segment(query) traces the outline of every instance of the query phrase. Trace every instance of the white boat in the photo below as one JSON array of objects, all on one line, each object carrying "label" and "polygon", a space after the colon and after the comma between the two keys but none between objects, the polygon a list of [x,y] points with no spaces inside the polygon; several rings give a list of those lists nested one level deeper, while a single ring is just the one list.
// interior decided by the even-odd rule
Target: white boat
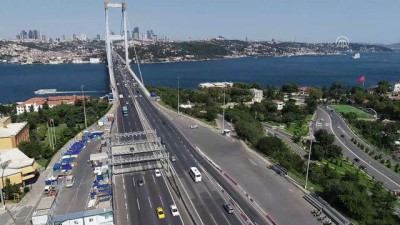
[{"label": "white boat", "polygon": [[353,57],[353,59],[360,59],[360,53],[356,53]]},{"label": "white boat", "polygon": [[36,95],[40,95],[49,94],[56,93],[57,91],[57,89],[40,89],[34,92]]}]

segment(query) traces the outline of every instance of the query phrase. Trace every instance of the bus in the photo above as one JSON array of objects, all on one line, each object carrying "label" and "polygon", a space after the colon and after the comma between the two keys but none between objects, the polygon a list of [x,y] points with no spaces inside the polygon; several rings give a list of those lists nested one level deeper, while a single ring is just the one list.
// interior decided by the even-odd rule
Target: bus
[{"label": "bus", "polygon": [[195,182],[200,182],[202,178],[201,174],[197,168],[195,167],[190,167],[190,171],[189,172],[191,176]]},{"label": "bus", "polygon": [[127,106],[123,106],[122,108],[122,112],[123,116],[128,116],[128,110]]}]

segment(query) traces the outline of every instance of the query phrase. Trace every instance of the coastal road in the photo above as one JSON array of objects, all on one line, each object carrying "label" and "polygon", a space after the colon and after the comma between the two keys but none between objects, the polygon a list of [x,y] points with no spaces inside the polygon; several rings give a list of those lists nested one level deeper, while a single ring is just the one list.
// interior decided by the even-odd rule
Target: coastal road
[{"label": "coastal road", "polygon": [[[320,126],[316,126],[317,129],[326,129],[330,133],[335,134],[335,144],[341,147],[343,151],[343,155],[347,157],[351,160],[357,159],[354,162],[356,166],[365,166],[365,170],[369,175],[373,177],[377,180],[383,182],[383,185],[390,190],[396,190],[400,189],[400,175],[391,170],[374,159],[367,154],[352,142],[351,143],[351,138],[359,139],[351,130],[344,121],[339,114],[329,109],[324,106],[318,106],[316,113],[315,121]],[[340,136],[344,135],[344,137]]]},{"label": "coastal road", "polygon": [[[233,180],[246,191],[263,210],[270,215],[277,224],[282,225],[291,225],[295,223],[300,224],[315,225],[320,224],[312,215],[310,211],[314,209],[307,201],[303,199],[304,194],[294,185],[268,168],[269,163],[264,160],[264,158],[250,150],[248,150],[237,140],[224,136],[218,131],[207,126],[203,126],[194,119],[183,116],[169,110],[161,109],[165,115],[171,119],[173,123],[190,141],[194,145],[199,147],[202,151],[225,171],[226,171]],[[190,129],[190,125],[198,124],[200,128],[194,129]]]}]

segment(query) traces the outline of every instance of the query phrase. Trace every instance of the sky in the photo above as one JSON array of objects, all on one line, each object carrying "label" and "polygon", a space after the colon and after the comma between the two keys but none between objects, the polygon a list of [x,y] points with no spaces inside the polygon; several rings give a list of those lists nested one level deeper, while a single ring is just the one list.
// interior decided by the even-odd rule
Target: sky
[{"label": "sky", "polygon": [[[400,42],[400,0],[134,0],[127,0],[130,31],[137,25],[140,29],[140,34],[151,28],[158,37],[166,37],[177,40],[202,39],[216,37],[220,35],[230,39],[253,40],[274,40],[308,42],[334,42],[338,36],[346,36],[351,42],[374,43],[382,43],[387,44]],[[31,30],[36,29],[48,37],[57,37],[85,34],[89,37],[94,37],[97,33],[104,37],[105,21],[103,0],[0,0],[0,38],[13,38],[23,30]],[[110,14],[111,29],[116,33],[121,33],[121,12],[115,8]]]}]

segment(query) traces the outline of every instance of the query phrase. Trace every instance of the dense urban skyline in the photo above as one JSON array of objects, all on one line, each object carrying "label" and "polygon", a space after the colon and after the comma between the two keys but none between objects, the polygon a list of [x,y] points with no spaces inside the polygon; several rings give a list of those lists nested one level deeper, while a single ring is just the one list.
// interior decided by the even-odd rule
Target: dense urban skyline
[{"label": "dense urban skyline", "polygon": [[[396,28],[396,21],[400,21],[400,16],[397,11],[400,7],[400,2],[393,0],[386,0],[382,2],[357,0],[349,2],[342,0],[333,2],[312,0],[308,1],[272,0],[265,1],[257,0],[243,1],[239,0],[231,1],[222,0],[218,1],[207,0],[199,2],[182,2],[177,0],[165,1],[156,0],[151,2],[138,2],[128,1],[128,10],[130,30],[137,26],[141,28],[142,33],[150,29],[156,30],[160,38],[165,36],[175,39],[186,40],[190,38],[195,39],[203,39],[220,35],[230,38],[256,40],[268,40],[275,39],[287,41],[322,42],[333,42],[339,35],[344,35],[354,42],[391,43],[400,42],[400,30]],[[0,8],[0,38],[13,38],[24,29],[38,29],[49,37],[60,37],[64,35],[80,34],[84,33],[91,37],[104,33],[104,12],[102,2],[72,0],[67,2],[56,2],[48,0],[44,0],[39,4],[29,1],[23,1],[9,2]],[[112,29],[118,34],[120,27],[120,19],[112,22]],[[12,16],[8,12],[18,12],[18,16]]]}]

